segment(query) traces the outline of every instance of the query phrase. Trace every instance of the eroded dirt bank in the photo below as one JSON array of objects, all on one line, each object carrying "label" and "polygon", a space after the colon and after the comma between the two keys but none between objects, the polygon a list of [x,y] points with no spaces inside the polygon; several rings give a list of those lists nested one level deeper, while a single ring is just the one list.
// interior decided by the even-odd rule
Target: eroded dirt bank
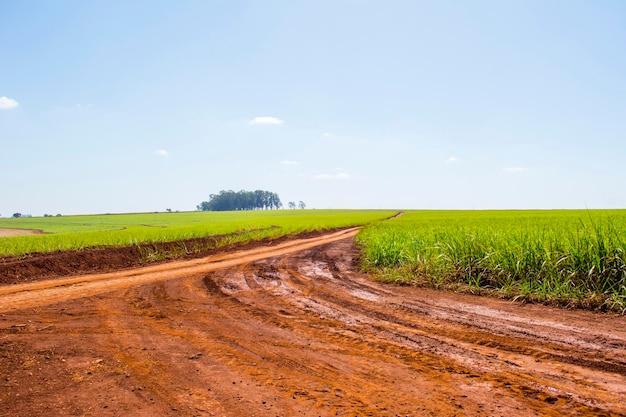
[{"label": "eroded dirt bank", "polygon": [[562,415],[611,416],[626,415],[626,317],[528,305],[421,289],[389,286],[372,282],[352,268],[358,253],[349,238],[304,251],[202,273],[182,272],[178,277],[51,304],[45,304],[0,313],[0,416],[424,416],[558,416]]},{"label": "eroded dirt bank", "polygon": [[252,248],[262,245],[275,245],[285,241],[311,237],[321,236],[332,232],[332,230],[322,231],[304,232],[294,236],[285,236],[277,238],[268,238],[258,241],[231,244],[224,247],[219,244],[221,240],[230,235],[220,235],[169,242],[158,242],[135,244],[129,246],[93,247],[76,250],[67,250],[48,253],[37,253],[12,257],[0,257],[0,284],[17,284],[38,281],[65,276],[96,273],[157,264],[169,261],[173,259],[195,259],[217,254]]}]

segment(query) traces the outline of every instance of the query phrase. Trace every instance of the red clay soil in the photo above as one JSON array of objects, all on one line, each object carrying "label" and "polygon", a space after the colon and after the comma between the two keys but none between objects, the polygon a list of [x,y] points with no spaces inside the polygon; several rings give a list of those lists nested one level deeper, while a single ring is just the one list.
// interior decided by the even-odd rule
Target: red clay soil
[{"label": "red clay soil", "polygon": [[0,286],[0,416],[477,416],[626,416],[626,316],[580,311],[571,311],[417,288],[391,286],[374,282],[355,268],[359,253],[351,239],[353,231],[330,239],[303,240],[249,250],[113,273]]},{"label": "red clay soil", "polygon": [[[274,239],[267,238],[259,242],[239,243],[230,245],[226,247],[219,247],[220,240],[226,236],[221,235],[170,242],[162,242],[146,243],[123,247],[94,247],[77,250],[60,251],[49,253],[38,253],[15,257],[0,257],[0,284],[13,284],[36,281],[65,276],[69,276],[129,268],[161,263],[170,260],[173,256],[177,259],[193,259],[230,251],[254,247],[260,245],[272,245],[291,239],[319,236],[330,231],[303,232],[295,236],[286,236]],[[164,259],[155,259],[154,254],[158,254]]]}]

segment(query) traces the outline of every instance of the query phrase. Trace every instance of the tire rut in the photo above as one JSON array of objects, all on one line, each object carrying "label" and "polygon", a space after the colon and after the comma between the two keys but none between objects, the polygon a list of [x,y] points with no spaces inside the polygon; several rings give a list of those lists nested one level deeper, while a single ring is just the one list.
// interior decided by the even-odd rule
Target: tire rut
[{"label": "tire rut", "polygon": [[265,258],[254,258],[213,269],[185,269],[176,277],[150,279],[92,294],[0,312],[0,366],[4,383],[0,396],[0,415],[25,416],[37,415],[134,416],[394,416],[487,415],[512,417],[527,416],[626,416],[626,377],[623,366],[626,355],[626,319],[619,316],[560,310],[415,288],[387,286],[372,281],[352,269],[358,253],[351,240],[338,238],[335,242]]}]

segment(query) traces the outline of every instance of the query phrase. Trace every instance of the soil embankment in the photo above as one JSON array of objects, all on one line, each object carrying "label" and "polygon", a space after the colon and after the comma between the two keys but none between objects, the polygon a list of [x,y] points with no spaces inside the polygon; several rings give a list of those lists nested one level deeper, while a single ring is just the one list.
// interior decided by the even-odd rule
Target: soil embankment
[{"label": "soil embankment", "polygon": [[284,236],[277,238],[267,238],[260,241],[244,242],[231,244],[226,247],[221,246],[221,241],[230,235],[219,235],[168,242],[152,242],[136,244],[128,246],[109,246],[84,248],[77,250],[68,250],[44,253],[35,253],[11,257],[0,257],[0,284],[17,284],[44,280],[52,278],[98,273],[157,264],[170,261],[174,259],[194,259],[261,246],[273,246],[286,241],[321,236],[333,231],[315,231],[301,233],[295,236]]},{"label": "soil embankment", "polygon": [[329,416],[563,416],[626,416],[626,316],[571,311],[422,289],[378,284],[355,270],[358,254],[349,234],[333,236],[336,240],[301,241],[279,248],[259,248],[215,258],[171,263],[101,275],[0,287],[0,416]]}]

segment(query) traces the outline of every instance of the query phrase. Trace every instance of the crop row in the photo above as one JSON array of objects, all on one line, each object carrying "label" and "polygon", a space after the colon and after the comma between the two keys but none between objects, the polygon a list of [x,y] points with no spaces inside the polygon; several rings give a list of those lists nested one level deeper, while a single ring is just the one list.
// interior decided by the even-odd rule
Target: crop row
[{"label": "crop row", "polygon": [[442,288],[455,288],[474,293],[493,292],[505,297],[619,311],[626,311],[626,211],[617,210],[571,211],[414,211],[392,221],[370,225],[359,234],[358,241],[364,252],[363,263],[365,269],[375,273],[383,280]]}]

